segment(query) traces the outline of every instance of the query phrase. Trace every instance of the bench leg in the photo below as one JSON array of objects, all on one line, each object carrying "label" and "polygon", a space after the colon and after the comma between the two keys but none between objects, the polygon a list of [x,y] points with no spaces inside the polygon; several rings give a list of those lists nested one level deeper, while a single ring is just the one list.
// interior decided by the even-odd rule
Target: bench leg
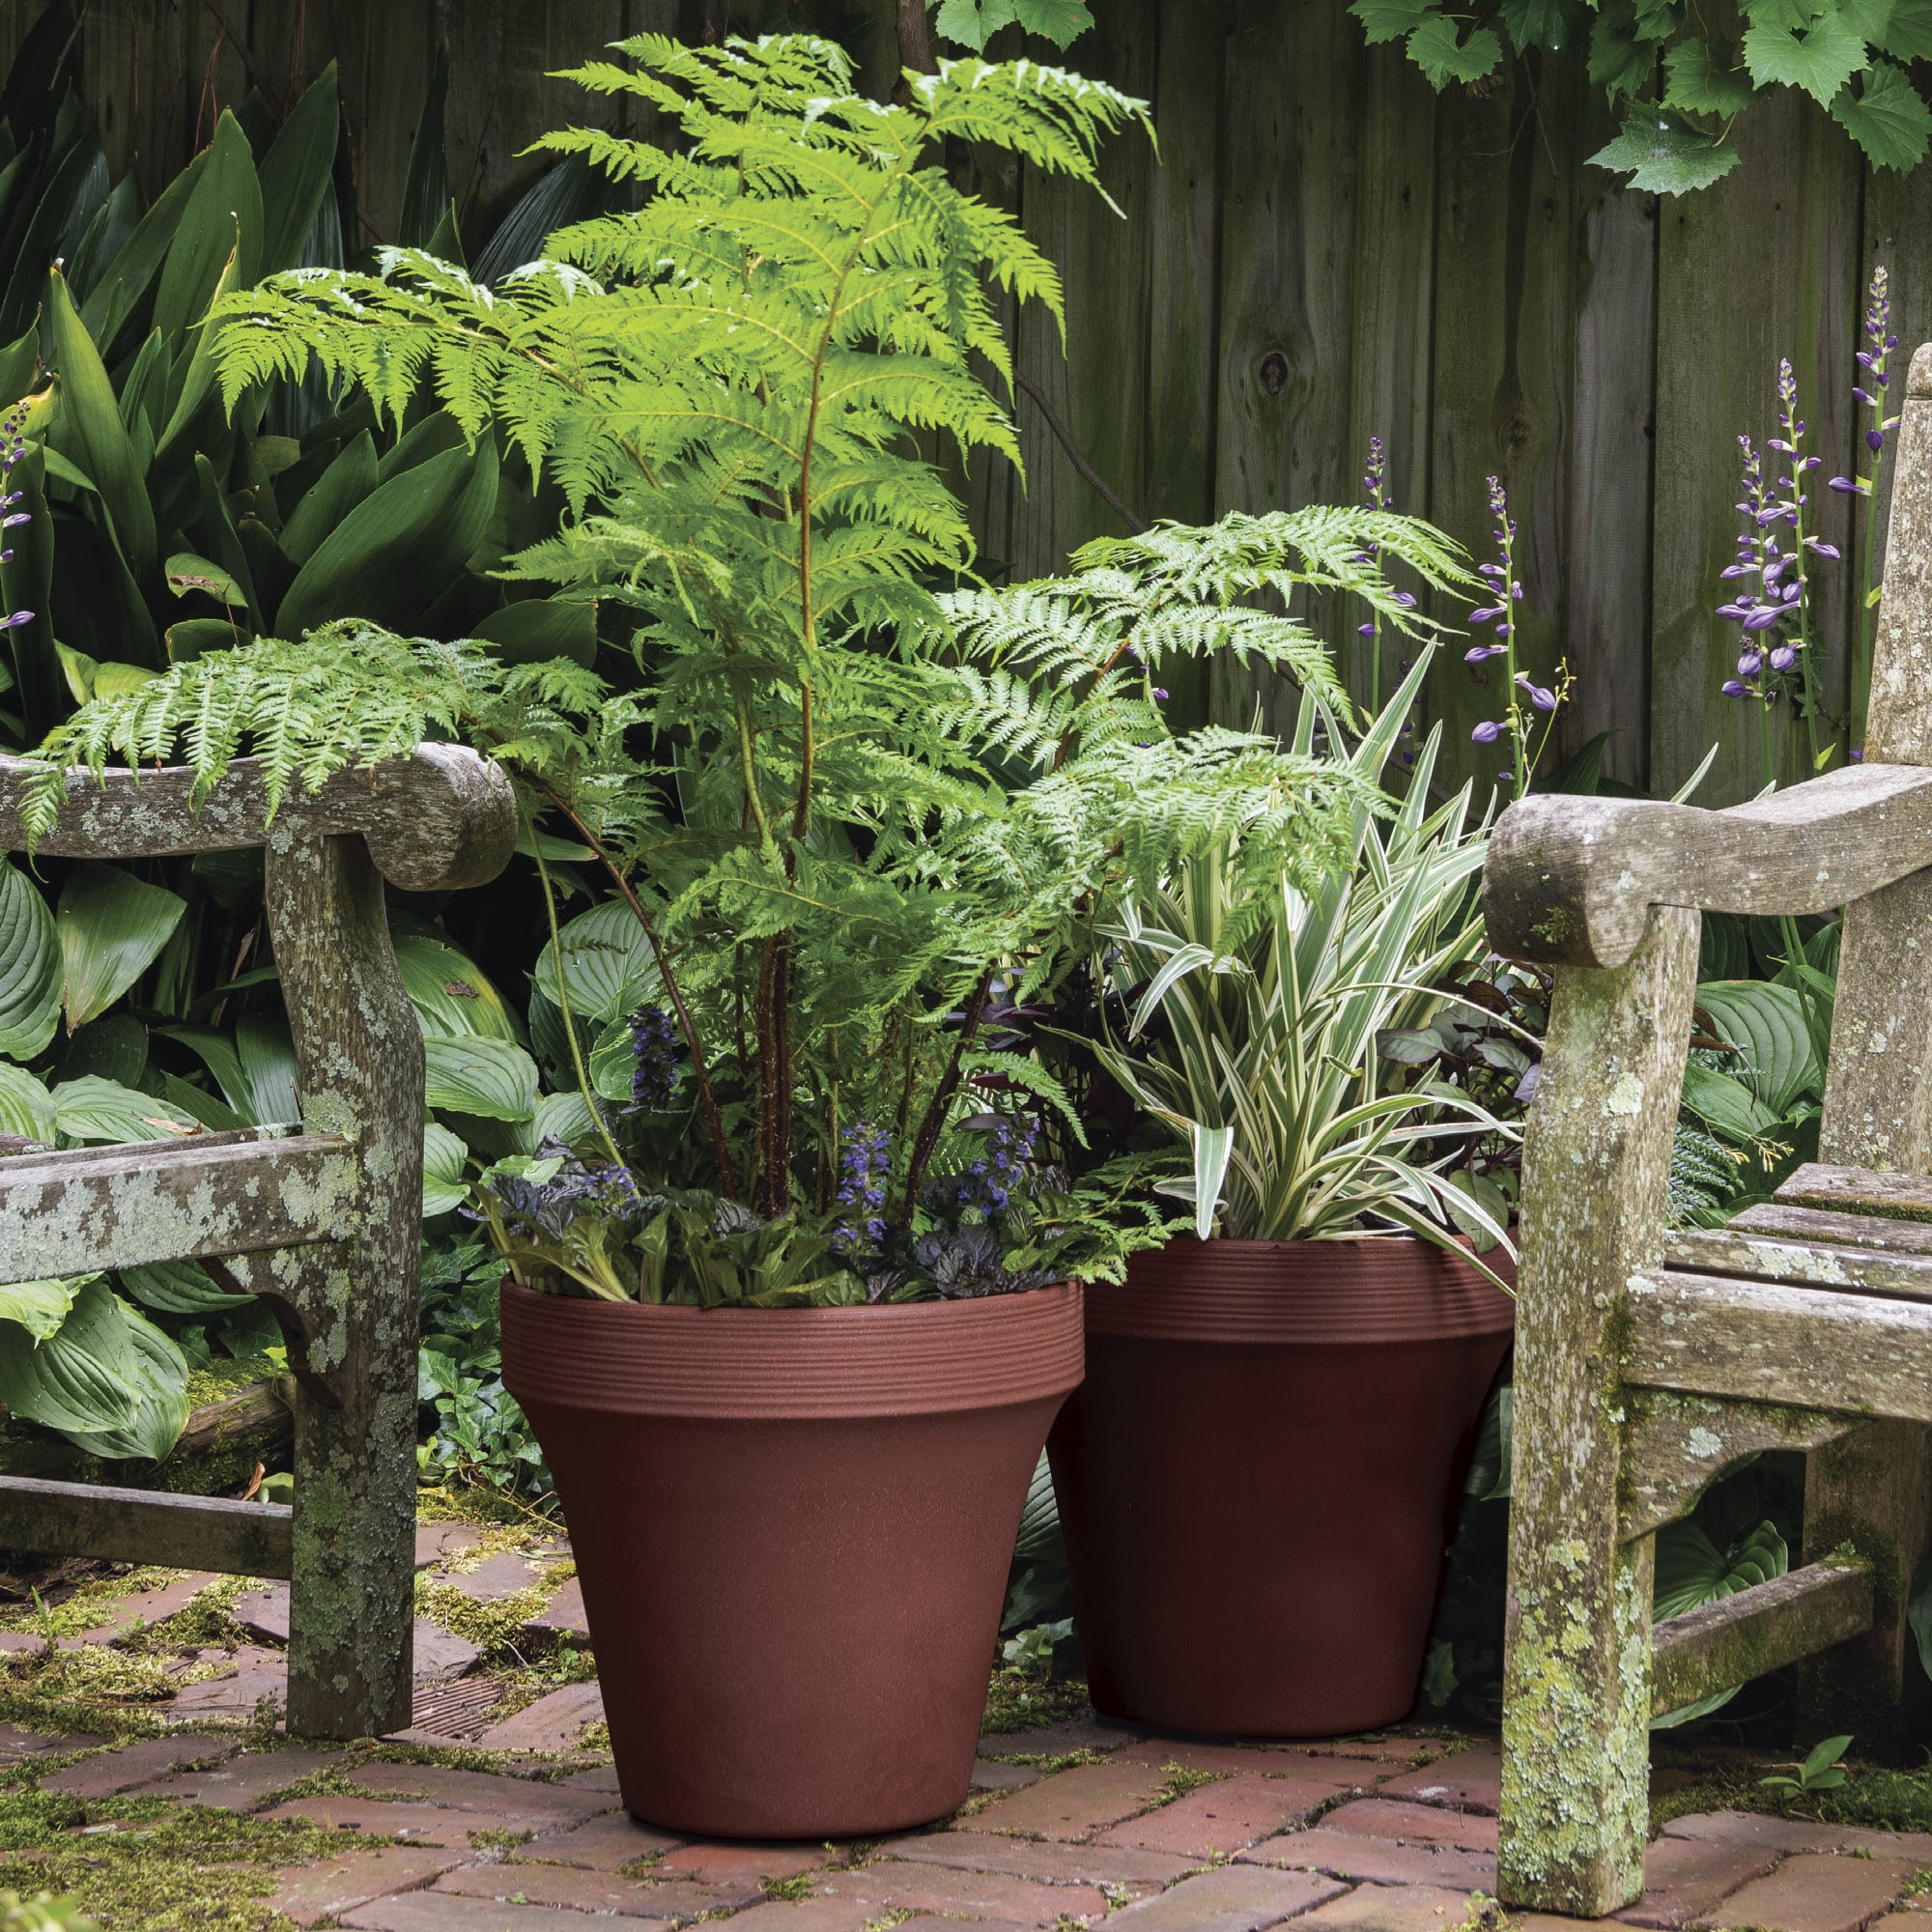
[{"label": "bench leg", "polygon": [[1799,1742],[1806,1747],[1827,1735],[1852,1734],[1860,1755],[1918,1762],[1932,1732],[1932,1685],[1919,1662],[1907,1612],[1913,1576],[1926,1555],[1932,1521],[1932,1431],[1918,1423],[1886,1421],[1865,1426],[1811,1454],[1806,1463],[1804,1556],[1810,1563],[1847,1543],[1872,1562],[1875,1585],[1875,1624],[1865,1635],[1809,1659],[1800,1667]]},{"label": "bench leg", "polygon": [[327,1255],[298,1299],[309,1331],[297,1418],[288,1721],[290,1732],[321,1737],[373,1736],[409,1727],[412,1707],[416,1394],[424,1077],[419,1029],[392,955],[381,879],[359,838],[270,841],[267,867],[270,923],[298,1060],[304,1122],[355,1137],[360,1151],[363,1186],[360,1231]]},{"label": "bench leg", "polygon": [[1616,971],[1566,969],[1558,973],[1541,1079],[1526,1129],[1512,1445],[1512,1490],[1498,1869],[1501,1899],[1547,1913],[1601,1918],[1639,1894],[1647,1831],[1653,1539],[1621,1542],[1618,1479],[1625,1411],[1618,1358],[1631,1275],[1660,1260],[1667,1196],[1668,1158],[1689,1036],[1699,930],[1695,913],[1660,907],[1630,964]]}]

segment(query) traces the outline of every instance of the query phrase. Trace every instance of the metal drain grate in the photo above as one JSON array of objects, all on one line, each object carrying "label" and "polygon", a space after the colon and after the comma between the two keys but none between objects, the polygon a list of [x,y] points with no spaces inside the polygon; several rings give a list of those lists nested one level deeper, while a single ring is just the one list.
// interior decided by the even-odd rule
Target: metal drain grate
[{"label": "metal drain grate", "polygon": [[474,1738],[487,1729],[500,1696],[499,1681],[492,1677],[478,1677],[417,1690],[412,1708],[412,1729],[456,1741]]}]

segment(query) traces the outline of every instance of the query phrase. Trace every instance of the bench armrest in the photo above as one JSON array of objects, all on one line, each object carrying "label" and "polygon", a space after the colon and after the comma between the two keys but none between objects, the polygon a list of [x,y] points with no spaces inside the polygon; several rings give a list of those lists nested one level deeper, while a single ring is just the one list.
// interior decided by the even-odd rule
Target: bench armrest
[{"label": "bench armrest", "polygon": [[1631,957],[1644,930],[1650,907],[1667,905],[1754,915],[1820,913],[1844,905],[1932,865],[1932,770],[1905,765],[1860,765],[1842,769],[1747,805],[1720,811],[1649,801],[1533,795],[1509,807],[1495,825],[1484,872],[1483,904],[1491,947],[1504,955],[1549,965],[1621,966]]},{"label": "bench armrest", "polygon": [[[54,827],[38,844],[38,850],[59,856],[116,858],[190,854],[260,846],[287,838],[361,835],[382,875],[400,889],[418,892],[453,890],[485,882],[501,870],[514,849],[516,815],[512,787],[501,768],[466,748],[434,743],[374,766],[335,771],[314,793],[292,783],[270,823],[263,764],[254,758],[237,759],[203,800],[193,799],[194,773],[185,767],[66,774],[67,799]],[[18,810],[32,765],[17,758],[0,757],[0,851],[25,848]]]}]

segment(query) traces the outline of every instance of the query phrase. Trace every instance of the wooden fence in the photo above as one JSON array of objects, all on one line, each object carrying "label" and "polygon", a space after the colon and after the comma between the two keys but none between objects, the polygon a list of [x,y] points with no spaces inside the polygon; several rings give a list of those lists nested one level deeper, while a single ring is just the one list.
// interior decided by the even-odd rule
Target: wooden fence
[{"label": "wooden fence", "polygon": [[[1738,434],[1773,435],[1777,359],[1790,356],[1804,395],[1817,525],[1847,560],[1827,570],[1826,695],[1846,713],[1859,571],[1848,499],[1823,485],[1854,463],[1853,361],[1862,286],[1875,263],[1889,267],[1903,351],[1932,331],[1932,174],[1866,174],[1843,133],[1802,99],[1756,107],[1743,122],[1744,163],[1714,190],[1678,200],[1629,193],[1583,161],[1614,129],[1578,59],[1529,60],[1494,88],[1435,94],[1395,48],[1366,49],[1341,0],[1094,0],[1098,23],[1068,59],[1153,102],[1160,157],[1137,135],[1115,142],[1105,171],[1122,216],[1059,183],[1009,173],[981,185],[1013,206],[1065,271],[1069,310],[1067,354],[1041,314],[1019,319],[1019,367],[1090,463],[1141,516],[1186,519],[1354,497],[1369,437],[1385,439],[1393,497],[1480,552],[1488,542],[1487,477],[1501,475],[1518,518],[1524,651],[1533,669],[1565,657],[1579,682],[1561,735],[1568,748],[1612,730],[1605,769],[1631,783],[1673,787],[1721,739],[1709,803],[1757,788],[1755,738],[1741,706],[1719,696],[1737,634],[1713,614],[1737,525]],[[782,14],[758,0],[89,0],[72,49],[116,164],[131,156],[152,181],[181,163],[222,103],[258,85],[272,102],[331,56],[339,61],[359,182],[374,231],[390,220],[438,43],[449,46],[449,178],[472,207],[499,208],[533,167],[516,152],[538,128],[602,110],[544,73],[630,30],[703,32],[801,20],[846,41],[872,88],[889,86],[897,62],[892,0],[810,0]],[[1020,575],[1058,569],[1070,548],[1120,524],[1022,395],[1027,487],[989,467],[971,479],[985,553]],[[1467,732],[1501,702],[1497,665],[1473,671],[1452,647],[1431,689],[1459,771],[1494,770]],[[1245,722],[1257,696],[1244,682],[1217,681],[1215,710]],[[39,12],[31,0],[8,0],[0,47]],[[1353,681],[1366,683],[1361,642],[1335,617]],[[1791,734],[1779,758],[1787,778],[1809,762]]]}]

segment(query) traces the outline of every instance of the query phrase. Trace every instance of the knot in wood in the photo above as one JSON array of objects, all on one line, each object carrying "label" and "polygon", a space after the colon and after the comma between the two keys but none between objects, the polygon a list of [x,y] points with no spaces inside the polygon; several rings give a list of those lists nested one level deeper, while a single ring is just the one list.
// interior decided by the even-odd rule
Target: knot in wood
[{"label": "knot in wood", "polygon": [[1279,395],[1287,385],[1291,368],[1287,357],[1279,349],[1265,354],[1259,366],[1258,379],[1263,392],[1271,397]]}]

